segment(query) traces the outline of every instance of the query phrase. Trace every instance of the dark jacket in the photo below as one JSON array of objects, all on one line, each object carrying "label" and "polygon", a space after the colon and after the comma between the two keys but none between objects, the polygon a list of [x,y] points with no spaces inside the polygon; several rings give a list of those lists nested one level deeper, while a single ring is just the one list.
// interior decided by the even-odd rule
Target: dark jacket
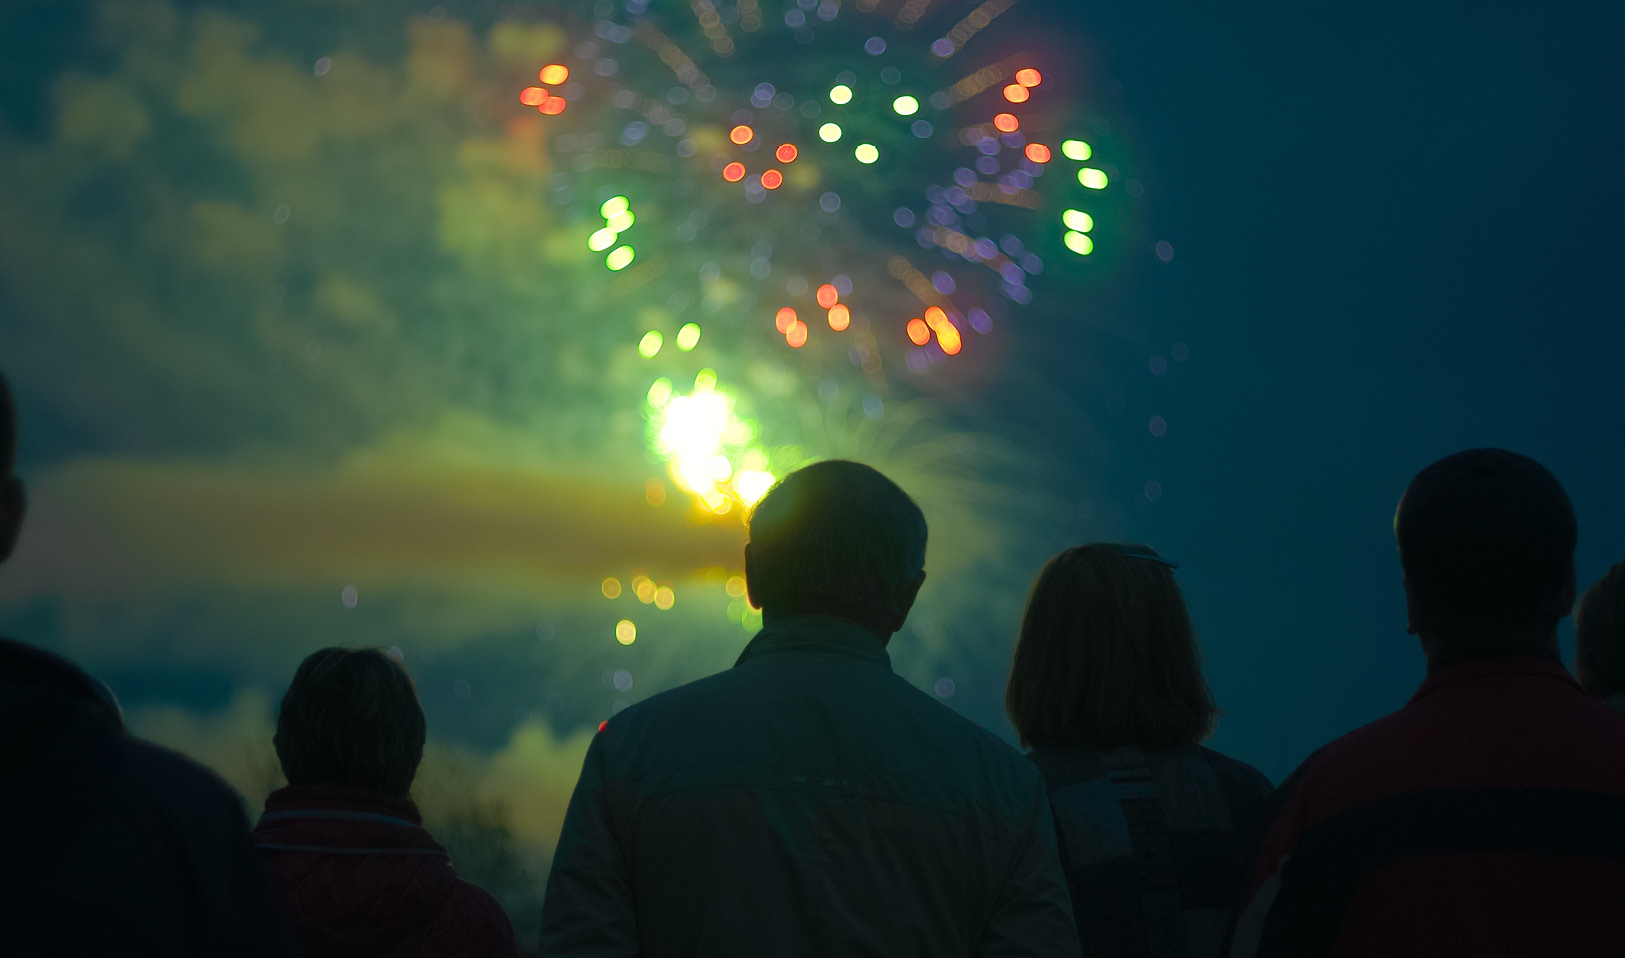
[{"label": "dark jacket", "polygon": [[610,718],[591,745],[563,826],[544,905],[541,946],[546,956],[752,956],[863,956],[951,958],[970,955],[1063,957],[1077,955],[1076,936],[1041,777],[1016,751],[892,673],[884,643],[852,622],[808,615],[774,622],[755,637],[732,669],[653,697]]},{"label": "dark jacket", "polygon": [[0,954],[8,956],[109,955],[132,956],[289,956],[294,951],[248,837],[248,826],[239,797],[212,773],[179,755],[127,735],[112,696],[91,677],[62,658],[0,638]]},{"label": "dark jacket", "polygon": [[458,877],[443,847],[422,827],[419,812],[412,801],[344,788],[287,786],[272,793],[252,836],[270,871],[272,881],[306,958],[454,958],[502,958],[518,955],[512,924],[496,901],[486,891]]},{"label": "dark jacket", "polygon": [[1253,850],[1244,843],[1273,788],[1265,776],[1250,766],[1193,743],[1169,749],[1036,749],[1027,756],[1044,773],[1084,955],[1126,958],[1213,958],[1220,955],[1235,904],[1243,889]]},{"label": "dark jacket", "polygon": [[1256,956],[1620,956],[1625,950],[1625,741],[1625,717],[1586,697],[1557,660],[1530,656],[1505,656],[1461,662],[1432,671],[1406,707],[1335,741],[1311,756],[1281,787],[1272,803],[1271,823],[1254,865],[1247,908],[1238,921],[1231,954],[1237,958]]}]

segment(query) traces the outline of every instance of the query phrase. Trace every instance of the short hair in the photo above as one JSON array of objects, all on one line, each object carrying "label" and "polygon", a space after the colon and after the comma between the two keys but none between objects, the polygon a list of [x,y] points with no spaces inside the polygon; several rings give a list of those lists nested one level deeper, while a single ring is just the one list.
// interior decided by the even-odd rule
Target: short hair
[{"label": "short hair", "polygon": [[894,613],[923,570],[927,538],[925,517],[913,500],[891,480],[870,466],[847,460],[825,460],[795,471],[776,484],[756,506],[749,521],[753,597],[768,614],[826,613],[865,622]]},{"label": "short hair", "polygon": [[1576,672],[1582,687],[1591,695],[1603,698],[1625,691],[1625,560],[1613,566],[1585,592],[1575,610],[1576,648]]},{"label": "short hair", "polygon": [[15,406],[4,373],[0,370],[0,481],[12,475],[15,464],[15,458],[18,429]]},{"label": "short hair", "polygon": [[1470,449],[1441,459],[1416,474],[1397,506],[1394,524],[1400,559],[1413,598],[1425,611],[1426,621],[1418,626],[1470,654],[1523,650],[1546,643],[1567,610],[1578,526],[1570,500],[1555,476],[1533,459],[1502,449]]},{"label": "short hair", "polygon": [[1155,749],[1204,740],[1210,733],[1218,711],[1202,672],[1198,642],[1172,568],[1148,546],[1134,543],[1095,543],[1070,548],[1051,559],[1040,572],[1027,603],[1006,688],[1006,710],[1024,746],[1113,748],[1132,745]]},{"label": "short hair", "polygon": [[337,784],[400,796],[407,795],[423,754],[427,724],[412,681],[399,662],[380,649],[325,648],[308,656],[301,664],[281,702],[274,741],[287,781],[293,785]]}]

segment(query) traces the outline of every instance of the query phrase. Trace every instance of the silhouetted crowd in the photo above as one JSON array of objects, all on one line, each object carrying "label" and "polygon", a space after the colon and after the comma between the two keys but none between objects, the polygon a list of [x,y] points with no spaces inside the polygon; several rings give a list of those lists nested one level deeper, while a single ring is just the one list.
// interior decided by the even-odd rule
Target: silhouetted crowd
[{"label": "silhouetted crowd", "polygon": [[[606,720],[591,743],[558,840],[539,929],[543,956],[1222,956],[1617,956],[1625,954],[1625,562],[1615,566],[1576,603],[1574,510],[1556,477],[1532,459],[1500,449],[1472,449],[1428,465],[1405,489],[1394,518],[1409,623],[1427,658],[1427,676],[1405,707],[1321,747],[1277,789],[1258,770],[1203,746],[1218,713],[1171,560],[1143,543],[1091,543],[1063,551],[1041,569],[1026,605],[1005,692],[1025,756],[894,674],[887,652],[926,578],[926,518],[906,493],[874,468],[844,460],[820,461],[784,477],[752,511],[744,557],[748,595],[765,620],[731,669],[638,702]],[[515,929],[491,895],[459,877],[409,796],[426,738],[425,715],[402,662],[379,649],[322,648],[302,661],[279,707],[274,744],[285,777],[251,830],[237,795],[207,769],[128,734],[110,689],[58,655],[0,638],[0,956],[517,956]],[[16,419],[0,378],[0,561],[9,555],[24,515],[24,489],[14,474]],[[1558,658],[1557,623],[1576,611],[1576,675]]]}]

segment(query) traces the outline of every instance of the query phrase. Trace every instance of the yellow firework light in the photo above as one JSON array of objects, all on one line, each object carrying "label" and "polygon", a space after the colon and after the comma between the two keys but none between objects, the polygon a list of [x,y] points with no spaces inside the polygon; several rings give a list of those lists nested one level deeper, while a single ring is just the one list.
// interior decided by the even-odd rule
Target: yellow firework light
[{"label": "yellow firework light", "polygon": [[759,435],[755,421],[738,418],[735,412],[736,399],[718,386],[715,373],[704,369],[696,377],[693,391],[680,395],[659,380],[647,394],[652,410],[654,451],[666,461],[671,479],[708,511],[723,515],[737,507],[748,510],[777,479],[767,467],[767,456],[755,443]]}]

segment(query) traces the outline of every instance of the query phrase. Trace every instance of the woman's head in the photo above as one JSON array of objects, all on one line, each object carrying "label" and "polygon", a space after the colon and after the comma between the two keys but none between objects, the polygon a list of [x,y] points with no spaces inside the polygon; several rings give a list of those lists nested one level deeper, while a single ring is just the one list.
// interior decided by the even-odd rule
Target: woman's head
[{"label": "woman's head", "polygon": [[426,721],[412,682],[400,664],[381,649],[325,648],[309,656],[301,664],[281,703],[274,743],[287,780],[294,785],[337,784],[405,797],[421,760],[426,736]]},{"label": "woman's head", "polygon": [[1006,689],[1006,709],[1025,746],[1114,748],[1127,745],[1162,748],[1203,739],[1210,733],[1217,709],[1202,674],[1199,647],[1180,591],[1172,575],[1172,565],[1144,544],[1098,543],[1071,548],[1054,557],[1040,573],[1028,601]]}]

